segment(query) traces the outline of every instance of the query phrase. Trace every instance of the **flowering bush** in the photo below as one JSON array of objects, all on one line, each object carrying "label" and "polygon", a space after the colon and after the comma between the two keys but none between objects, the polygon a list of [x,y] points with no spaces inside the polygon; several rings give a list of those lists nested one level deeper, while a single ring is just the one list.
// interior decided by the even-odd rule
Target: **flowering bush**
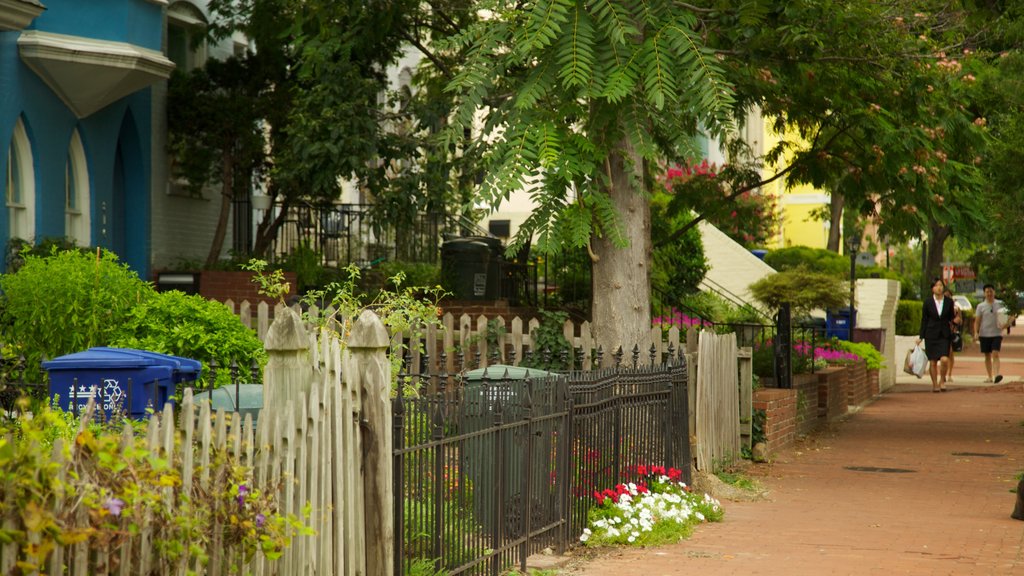
[{"label": "flowering bush", "polygon": [[695,326],[700,327],[711,327],[712,323],[697,317],[692,317],[684,313],[677,309],[673,308],[670,314],[656,317],[652,319],[653,326],[660,326],[663,330],[667,330],[674,326],[678,327],[684,332],[690,328]]},{"label": "flowering bush", "polygon": [[590,545],[616,544],[654,545],[677,541],[691,532],[694,525],[707,521],[720,521],[723,515],[719,502],[709,496],[696,494],[681,480],[682,474],[679,470],[662,466],[641,466],[636,467],[637,474],[643,479],[637,483],[618,484],[615,488],[594,492],[593,496],[600,504],[591,509],[588,516],[588,526],[580,537],[581,542]]},{"label": "flowering bush", "polygon": [[747,191],[733,197],[734,191],[748,187],[752,176],[750,169],[741,166],[709,164],[706,158],[699,163],[686,163],[676,166],[670,166],[658,180],[669,191],[733,239],[748,248],[763,246],[769,243],[778,225],[778,213],[775,197],[756,191]]},{"label": "flowering bush", "polygon": [[[297,516],[280,514],[274,496],[252,488],[252,468],[235,464],[224,450],[214,450],[208,467],[197,467],[189,485],[182,473],[182,453],[168,454],[148,449],[146,439],[128,426],[119,427],[119,422],[81,426],[65,412],[43,407],[29,417],[0,422],[0,519],[20,518],[26,530],[0,528],[0,540],[16,547],[19,565],[26,573],[40,569],[55,546],[82,543],[95,550],[94,561],[116,572],[122,560],[122,551],[132,562],[145,553],[161,565],[183,567],[194,560],[200,566],[208,564],[208,553],[217,546],[229,546],[246,562],[260,554],[271,560],[278,558],[296,535],[312,533]],[[155,535],[149,548],[125,547],[146,530]],[[228,574],[237,567],[233,562]]]},{"label": "flowering bush", "polygon": [[[792,361],[793,373],[797,374],[820,370],[831,364],[846,364],[858,361],[863,358],[857,353],[841,349],[835,342],[824,342],[812,344],[804,341],[795,341],[792,346]],[[754,372],[759,376],[773,376],[773,357],[774,351],[772,339],[754,345]]]}]

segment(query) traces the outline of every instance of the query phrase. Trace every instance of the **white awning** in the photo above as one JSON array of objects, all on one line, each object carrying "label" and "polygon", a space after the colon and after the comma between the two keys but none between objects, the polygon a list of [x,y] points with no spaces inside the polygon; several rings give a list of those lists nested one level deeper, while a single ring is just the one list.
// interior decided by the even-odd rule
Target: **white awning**
[{"label": "white awning", "polygon": [[34,72],[42,78],[79,118],[84,118],[118,100],[169,76],[175,65],[160,52],[129,44],[32,30],[23,32],[18,40],[19,52],[22,59]]},{"label": "white awning", "polygon": [[26,27],[38,16],[46,9],[43,5],[35,0],[0,0],[0,31],[22,30]]}]

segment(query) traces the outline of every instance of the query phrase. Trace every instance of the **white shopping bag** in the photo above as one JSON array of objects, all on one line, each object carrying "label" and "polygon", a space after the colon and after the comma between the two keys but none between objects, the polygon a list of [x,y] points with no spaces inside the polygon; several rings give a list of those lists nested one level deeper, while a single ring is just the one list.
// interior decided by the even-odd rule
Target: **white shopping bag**
[{"label": "white shopping bag", "polygon": [[928,359],[923,346],[918,345],[914,349],[911,355],[911,361],[913,373],[920,379],[923,375],[928,363]]}]

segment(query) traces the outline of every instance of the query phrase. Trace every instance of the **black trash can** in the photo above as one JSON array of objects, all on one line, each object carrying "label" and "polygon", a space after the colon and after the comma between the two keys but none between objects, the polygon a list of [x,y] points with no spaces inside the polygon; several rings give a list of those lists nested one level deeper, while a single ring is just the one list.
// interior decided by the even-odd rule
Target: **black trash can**
[{"label": "black trash can", "polygon": [[66,355],[44,362],[43,367],[49,374],[50,397],[59,396],[59,406],[64,409],[80,410],[86,406],[94,388],[96,400],[101,404],[108,417],[117,409],[132,418],[145,418],[149,407],[159,410],[174,397],[177,383],[199,379],[202,364],[196,360],[142,350],[122,348],[95,347],[84,351]]},{"label": "black trash can", "polygon": [[500,239],[479,236],[458,238],[446,241],[441,245],[441,268],[442,286],[458,300],[494,300],[500,297],[502,276],[501,272],[502,248]]}]

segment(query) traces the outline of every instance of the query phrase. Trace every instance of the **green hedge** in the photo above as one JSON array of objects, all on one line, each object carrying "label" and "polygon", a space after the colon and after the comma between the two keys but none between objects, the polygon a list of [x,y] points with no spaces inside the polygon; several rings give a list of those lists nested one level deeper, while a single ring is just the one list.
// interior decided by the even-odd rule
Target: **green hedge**
[{"label": "green hedge", "polygon": [[898,304],[896,315],[896,334],[904,336],[915,336],[919,334],[922,315],[922,302],[915,300],[901,300]]}]

